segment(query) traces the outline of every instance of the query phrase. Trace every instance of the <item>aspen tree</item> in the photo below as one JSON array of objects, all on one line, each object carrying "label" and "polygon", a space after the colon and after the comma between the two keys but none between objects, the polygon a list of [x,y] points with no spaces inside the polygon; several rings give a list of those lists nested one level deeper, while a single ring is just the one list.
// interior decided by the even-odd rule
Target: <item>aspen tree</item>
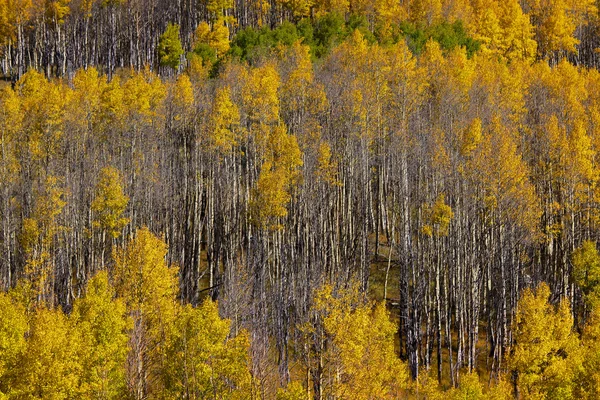
[{"label": "aspen tree", "polygon": [[236,104],[231,101],[231,90],[227,87],[217,89],[214,100],[211,114],[210,131],[211,145],[223,153],[228,154],[238,145],[241,138],[240,118],[239,110]]},{"label": "aspen tree", "polygon": [[70,318],[75,325],[74,332],[81,340],[80,352],[78,356],[82,367],[78,391],[78,396],[85,398],[116,399],[121,398],[125,393],[125,364],[127,353],[127,335],[128,321],[126,317],[125,305],[121,299],[115,299],[114,290],[109,282],[107,271],[102,271],[88,281],[86,296],[75,301]]},{"label": "aspen tree", "polygon": [[51,310],[40,306],[33,314],[30,321],[26,348],[19,360],[16,373],[18,377],[14,386],[14,396],[35,399],[62,399],[75,398],[78,392],[79,378],[83,367],[79,357],[81,345],[81,338],[77,335],[72,323],[61,310]]},{"label": "aspen tree", "polygon": [[218,314],[217,305],[210,300],[206,300],[197,309],[187,305],[181,309],[178,315],[176,325],[176,332],[167,349],[167,368],[169,392],[174,396],[182,396],[192,399],[200,399],[213,397],[225,399],[239,399],[248,398],[251,394],[251,380],[248,355],[249,339],[246,332],[240,332],[233,338],[230,329],[230,321],[221,319]]},{"label": "aspen tree", "polygon": [[99,179],[96,188],[96,195],[92,203],[91,207],[94,214],[93,226],[106,232],[113,238],[119,237],[123,228],[130,220],[122,216],[128,204],[129,198],[123,194],[122,183],[122,179],[118,170],[112,167],[106,167],[101,170]]},{"label": "aspen tree", "polygon": [[573,276],[574,280],[583,292],[585,301],[591,309],[596,309],[600,302],[600,256],[596,248],[596,244],[591,241],[585,241],[580,248],[576,249],[572,256],[573,270]]},{"label": "aspen tree", "polygon": [[113,167],[105,167],[100,171],[100,175],[95,190],[95,196],[91,204],[91,209],[93,216],[92,223],[92,227],[100,231],[101,251],[100,267],[104,269],[105,257],[105,253],[107,249],[107,238],[114,244],[114,239],[118,238],[122,233],[124,227],[131,221],[123,215],[130,199],[123,193],[121,173]]},{"label": "aspen tree", "polygon": [[159,394],[164,388],[164,361],[170,336],[172,337],[178,304],[176,299],[177,291],[177,268],[169,268],[164,261],[167,251],[166,244],[144,228],[138,230],[135,237],[125,247],[114,252],[115,263],[114,270],[115,288],[117,295],[126,304],[128,312],[134,323],[129,332],[129,351],[127,356],[126,371],[127,388],[131,396],[138,399]]},{"label": "aspen tree", "polygon": [[11,395],[14,385],[20,378],[16,373],[18,367],[18,363],[26,350],[26,344],[25,335],[28,330],[28,322],[25,311],[25,307],[16,301],[8,294],[0,292],[0,398],[7,398]]},{"label": "aspen tree", "polygon": [[573,331],[573,319],[569,309],[568,300],[564,299],[556,308],[548,303],[550,292],[547,284],[541,284],[534,292],[529,289],[525,290],[519,302],[515,322],[515,343],[511,349],[508,364],[515,374],[519,391],[524,398],[551,398],[562,399],[573,398],[573,383],[578,366],[581,362],[578,337]]}]

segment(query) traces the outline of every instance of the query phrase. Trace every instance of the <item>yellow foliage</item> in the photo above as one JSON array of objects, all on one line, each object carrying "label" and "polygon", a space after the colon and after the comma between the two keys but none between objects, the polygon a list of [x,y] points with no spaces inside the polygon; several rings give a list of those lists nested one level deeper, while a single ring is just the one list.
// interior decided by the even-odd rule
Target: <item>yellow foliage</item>
[{"label": "yellow foliage", "polygon": [[600,311],[597,309],[593,309],[583,330],[582,336],[583,354],[583,364],[574,386],[574,390],[575,398],[582,399],[587,399],[591,400],[599,398],[600,394]]},{"label": "yellow foliage", "polygon": [[194,36],[194,47],[200,44],[206,44],[215,50],[217,58],[227,53],[230,47],[229,34],[231,34],[224,18],[219,18],[212,24],[212,28],[207,22],[201,22],[196,29]]},{"label": "yellow foliage", "polygon": [[573,277],[575,282],[583,292],[586,302],[592,309],[596,309],[600,302],[600,257],[594,241],[585,241],[582,245],[574,251],[572,256],[573,270]]},{"label": "yellow foliage", "polygon": [[284,171],[286,179],[285,183],[289,185],[295,184],[299,176],[298,168],[303,166],[302,153],[299,147],[295,136],[287,133],[284,125],[279,125],[273,129],[268,139],[266,156],[266,160],[273,163],[275,167]]},{"label": "yellow foliage", "polygon": [[137,231],[135,237],[125,247],[114,252],[115,265],[114,270],[115,289],[118,297],[122,298],[133,321],[133,327],[130,331],[130,348],[127,360],[128,367],[127,378],[131,390],[142,396],[157,395],[165,390],[161,378],[164,374],[163,365],[169,341],[173,334],[179,304],[177,299],[178,283],[178,269],[174,267],[169,268],[165,261],[167,246],[162,240],[155,236],[145,227]]},{"label": "yellow foliage", "polygon": [[315,0],[314,2],[315,12],[316,16],[321,16],[329,12],[333,13],[337,13],[341,15],[345,15],[349,11],[350,7],[350,0]]},{"label": "yellow foliage", "polygon": [[69,4],[71,0],[52,0],[48,1],[45,1],[45,12],[47,20],[52,23],[56,23],[61,25],[64,24],[66,18],[70,13],[70,9]]},{"label": "yellow foliage", "polygon": [[548,88],[553,100],[561,109],[560,122],[564,120],[570,122],[585,118],[585,102],[588,98],[589,94],[586,85],[586,76],[579,68],[573,65],[564,58],[555,68],[550,69],[546,66],[544,71],[541,73],[543,82]]},{"label": "yellow foliage", "polygon": [[104,230],[114,238],[119,237],[123,228],[130,220],[122,216],[130,199],[123,193],[122,184],[122,179],[120,173],[116,168],[110,167],[105,167],[100,172],[100,177],[95,190],[95,197],[91,205],[92,212],[94,213],[93,226]]},{"label": "yellow foliage", "polygon": [[339,181],[338,174],[338,164],[331,152],[331,148],[327,142],[323,142],[319,145],[318,154],[318,158],[317,160],[318,164],[316,173],[318,178],[326,183],[331,186],[341,186],[342,183]]},{"label": "yellow foliage", "polygon": [[[1,134],[0,139],[0,144],[6,149],[12,144],[14,137],[21,128],[24,116],[21,111],[21,100],[15,91],[10,88],[10,86],[5,86],[0,92],[0,130]],[[4,179],[10,179],[7,175]]]},{"label": "yellow foliage", "polygon": [[145,227],[137,231],[134,239],[129,242],[124,248],[116,250],[114,254],[115,264],[114,276],[116,293],[126,301],[128,309],[141,311],[150,322],[155,322],[163,319],[172,311],[176,302],[177,286],[177,268],[170,268],[166,265],[165,258],[167,251],[167,246],[162,240],[155,236]]},{"label": "yellow foliage", "polygon": [[193,114],[195,101],[194,96],[194,91],[192,83],[189,76],[186,74],[180,74],[174,86],[171,90],[172,94],[171,95],[172,106],[174,111],[172,118],[175,123],[184,123],[189,124]]},{"label": "yellow foliage", "polygon": [[206,4],[206,8],[210,15],[212,19],[217,19],[222,18],[225,14],[226,10],[233,8],[234,4],[233,0],[203,0]]},{"label": "yellow foliage", "polygon": [[428,236],[447,236],[448,234],[450,224],[454,216],[454,214],[450,206],[445,203],[445,198],[444,194],[440,194],[433,205],[425,204],[423,208],[423,221],[425,224],[422,228],[422,233]]},{"label": "yellow foliage", "polygon": [[21,112],[28,117],[23,119],[24,137],[19,143],[22,152],[30,154],[33,160],[46,163],[55,155],[59,147],[64,131],[65,108],[71,95],[70,89],[60,83],[52,83],[47,81],[43,75],[32,69],[22,76],[15,86],[21,99]]},{"label": "yellow foliage", "polygon": [[533,27],[527,14],[524,14],[518,0],[508,0],[506,1],[499,1],[499,5],[500,13],[498,14],[503,34],[499,43],[498,49],[501,55],[505,56],[509,60],[521,60],[532,61],[535,59],[537,48],[537,43],[534,39]]},{"label": "yellow foliage", "polygon": [[480,381],[478,374],[473,372],[461,375],[459,388],[456,390],[454,398],[457,400],[484,400],[483,390],[483,386]]},{"label": "yellow foliage", "polygon": [[0,0],[0,44],[5,45],[10,43],[14,43],[17,39],[17,31],[19,26],[23,26],[31,16],[32,10],[32,0]]},{"label": "yellow foliage", "polygon": [[40,233],[39,228],[38,222],[34,219],[30,218],[24,218],[22,222],[21,234],[19,237],[19,242],[23,249],[26,254],[31,254],[34,250],[35,246],[37,245]]},{"label": "yellow foliage", "polygon": [[485,397],[486,400],[514,400],[514,389],[512,385],[505,377],[501,376],[496,383],[490,387]]},{"label": "yellow foliage", "polygon": [[25,350],[26,345],[25,338],[25,334],[28,329],[28,325],[24,307],[20,304],[16,302],[6,293],[0,292],[0,399],[4,395],[10,395],[11,387],[10,383],[14,380],[18,380],[19,376],[15,374],[20,358]]},{"label": "yellow foliage", "polygon": [[590,16],[597,12],[594,0],[559,0],[547,1],[531,0],[525,2],[530,11],[532,18],[536,21],[538,42],[543,55],[548,56],[553,52],[565,51],[570,52],[574,52],[579,41],[575,36],[576,28],[585,25],[589,22]]},{"label": "yellow foliage", "polygon": [[199,308],[192,308],[189,304],[182,308],[177,318],[176,327],[176,333],[169,345],[167,352],[168,365],[167,370],[170,398],[185,398],[202,399],[212,397],[222,399],[245,399],[250,397],[251,389],[251,377],[249,369],[249,338],[246,332],[241,332],[236,337],[231,337],[230,320],[220,319],[217,304],[207,299]]},{"label": "yellow foliage", "polygon": [[514,329],[514,343],[508,359],[508,365],[517,375],[517,383],[523,398],[531,398],[566,399],[573,398],[574,380],[582,362],[579,345],[579,340],[573,329],[573,321],[568,300],[563,299],[559,305],[555,307],[549,304],[550,288],[545,284],[541,284],[535,292],[529,289],[524,291],[518,304]]},{"label": "yellow foliage", "polygon": [[259,128],[261,126],[267,126],[278,122],[279,118],[279,102],[278,93],[280,85],[280,78],[278,73],[273,64],[267,64],[263,66],[251,69],[248,77],[242,89],[242,97],[246,112],[253,126]]},{"label": "yellow foliage", "polygon": [[299,381],[291,381],[284,390],[283,388],[278,388],[276,400],[304,400],[308,398],[307,392]]},{"label": "yellow foliage", "polygon": [[360,31],[356,28],[346,41],[335,49],[329,59],[333,65],[328,66],[336,71],[333,79],[344,83],[345,87],[341,94],[340,106],[347,119],[353,124],[353,134],[366,137],[371,141],[383,127],[377,122],[382,121],[383,110],[392,93],[388,84],[387,79],[392,68],[385,50],[377,45],[370,46]]},{"label": "yellow foliage", "polygon": [[32,317],[28,334],[26,350],[20,358],[15,373],[18,377],[13,388],[14,398],[45,399],[67,399],[76,398],[79,383],[78,378],[82,372],[82,366],[79,359],[81,339],[74,331],[72,323],[61,310],[50,310],[42,307],[35,312]]},{"label": "yellow foliage", "polygon": [[401,41],[390,48],[388,55],[390,68],[387,75],[387,79],[389,83],[391,97],[390,101],[393,106],[390,110],[390,114],[388,118],[396,118],[406,127],[409,115],[416,110],[423,101],[425,92],[428,84],[426,70],[425,68],[417,65],[417,61],[404,41]]},{"label": "yellow foliage", "polygon": [[253,194],[250,206],[251,217],[254,223],[264,228],[277,229],[281,227],[276,220],[287,215],[287,205],[291,199],[291,191],[298,182],[300,176],[299,167],[303,166],[302,155],[295,136],[286,133],[285,126],[281,125],[273,128],[267,139],[265,159],[262,165],[256,186],[253,190]]},{"label": "yellow foliage", "polygon": [[292,115],[302,115],[306,114],[315,115],[323,111],[327,100],[322,85],[315,84],[314,79],[313,65],[310,56],[310,48],[302,44],[298,41],[285,52],[285,57],[284,62],[289,64],[289,73],[283,76],[280,92],[282,110]]},{"label": "yellow foliage", "polygon": [[[322,382],[326,397],[361,399],[374,399],[397,398],[406,387],[406,381],[408,377],[406,366],[396,356],[394,346],[394,335],[397,327],[390,320],[384,303],[373,305],[364,303],[356,287],[334,293],[331,287],[326,285],[317,291],[311,313],[314,317],[312,325],[305,327],[303,332],[325,336],[320,339],[327,342],[323,349],[325,353],[316,356],[326,359],[324,375],[329,382]],[[322,324],[324,331],[318,330],[318,324]]]},{"label": "yellow foliage", "polygon": [[114,290],[109,282],[107,272],[101,271],[88,282],[86,295],[74,302],[71,319],[75,325],[74,334],[78,336],[81,341],[80,362],[82,367],[78,390],[78,397],[86,398],[119,399],[125,395],[125,366],[128,338],[127,334],[128,322],[124,303],[119,299],[114,299]]},{"label": "yellow foliage", "polygon": [[418,393],[428,400],[447,400],[449,396],[445,393],[441,389],[437,379],[434,379],[428,371],[424,370],[419,373],[418,379],[414,384]]},{"label": "yellow foliage", "polygon": [[210,118],[210,131],[209,133],[212,145],[221,152],[225,154],[229,154],[236,145],[237,147],[240,137],[240,115],[237,105],[231,99],[231,91],[229,87],[223,87],[217,89],[213,102],[212,112]]},{"label": "yellow foliage", "polygon": [[375,12],[375,21],[383,26],[393,23],[397,23],[406,18],[407,16],[407,12],[405,8],[403,8],[402,4],[396,1],[392,0],[374,0],[373,3],[374,3],[373,7]]},{"label": "yellow foliage", "polygon": [[101,105],[100,118],[103,129],[108,130],[112,126],[119,128],[124,124],[126,113],[126,108],[124,103],[125,99],[125,94],[119,77],[115,76],[103,89],[100,99]]},{"label": "yellow foliage", "polygon": [[261,226],[277,229],[281,226],[272,221],[287,216],[287,205],[291,199],[291,195],[287,191],[286,173],[284,169],[274,167],[272,162],[267,161],[262,165],[259,177],[255,188],[253,191],[253,199],[250,208],[253,222]]},{"label": "yellow foliage", "polygon": [[217,57],[224,55],[230,49],[229,34],[230,34],[228,26],[222,21],[217,21],[213,26],[211,37],[209,43],[211,47],[215,49]]},{"label": "yellow foliage", "polygon": [[426,25],[432,25],[440,21],[442,14],[442,10],[443,4],[442,0],[411,0],[409,4],[410,17],[412,21],[418,23],[422,23]]},{"label": "yellow foliage", "polygon": [[482,123],[479,118],[475,118],[464,132],[462,137],[461,152],[463,156],[468,156],[471,152],[477,148],[482,139]]},{"label": "yellow foliage", "polygon": [[125,107],[125,111],[129,116],[129,120],[136,126],[138,122],[149,124],[158,116],[166,96],[166,88],[159,77],[148,70],[138,72],[131,71],[129,78],[122,86],[123,94],[123,102]]},{"label": "yellow foliage", "polygon": [[291,11],[294,17],[301,18],[310,16],[310,9],[314,6],[315,0],[278,0],[278,2]]},{"label": "yellow foliage", "polygon": [[518,0],[497,1],[499,0],[483,1],[473,1],[473,17],[470,26],[476,39],[482,42],[484,51],[499,55],[510,61],[523,60],[530,62],[535,60],[537,48],[537,43],[534,39],[534,29],[528,15],[523,12]]},{"label": "yellow foliage", "polygon": [[[36,187],[34,191],[34,198],[35,200],[33,210],[29,217],[23,219],[22,228],[19,240],[23,248],[28,263],[32,266],[37,266],[43,265],[44,269],[52,267],[46,264],[50,257],[42,255],[47,254],[53,243],[55,235],[61,227],[56,220],[66,204],[67,203],[63,200],[64,192],[59,186],[59,182],[57,178],[49,175],[43,185]],[[30,269],[32,272],[39,269],[35,267]]]},{"label": "yellow foliage", "polygon": [[479,147],[473,152],[473,156],[466,165],[468,174],[485,192],[481,199],[485,208],[492,212],[499,212],[500,223],[512,221],[531,233],[535,237],[541,211],[539,206],[538,199],[533,186],[529,180],[530,175],[527,166],[518,151],[511,134],[502,124],[499,119],[495,118],[490,129],[484,136]]},{"label": "yellow foliage", "polygon": [[73,79],[74,95],[70,98],[69,111],[68,115],[71,123],[82,128],[84,130],[91,130],[98,121],[102,103],[101,99],[107,85],[106,79],[100,75],[95,68],[91,67],[86,70],[81,69],[77,71]]}]

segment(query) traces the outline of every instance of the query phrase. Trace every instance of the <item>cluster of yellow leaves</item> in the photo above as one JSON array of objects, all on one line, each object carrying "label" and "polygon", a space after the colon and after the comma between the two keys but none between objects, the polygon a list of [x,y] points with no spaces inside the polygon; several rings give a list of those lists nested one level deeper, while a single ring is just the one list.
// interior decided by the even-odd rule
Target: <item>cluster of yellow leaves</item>
[{"label": "cluster of yellow leaves", "polygon": [[510,132],[497,117],[483,136],[481,143],[472,154],[472,158],[467,163],[467,176],[483,189],[484,193],[481,199],[483,206],[490,212],[497,215],[496,221],[502,224],[511,220],[530,232],[536,232],[541,212],[535,190],[529,179],[530,174],[527,166],[519,152]]},{"label": "cluster of yellow leaves", "polygon": [[282,61],[283,69],[289,72],[283,76],[280,90],[281,106],[282,112],[290,114],[290,120],[294,121],[300,119],[304,114],[317,115],[325,110],[326,106],[326,97],[322,85],[316,83],[314,79],[313,65],[311,60],[309,47],[297,42],[284,53]]},{"label": "cluster of yellow leaves", "polygon": [[25,308],[5,293],[0,293],[0,398],[4,398],[8,393],[10,389],[10,381],[16,378],[15,374],[19,359],[26,347],[25,334],[28,329],[27,319],[25,315]]},{"label": "cluster of yellow leaves", "polygon": [[265,143],[269,133],[269,127],[279,122],[280,105],[279,100],[278,93],[281,83],[279,74],[273,64],[266,64],[266,65],[251,69],[248,74],[242,89],[242,99],[244,103],[245,112],[250,122],[249,127],[251,131],[256,131],[256,139],[259,144]]},{"label": "cluster of yellow leaves", "polygon": [[77,392],[78,378],[82,372],[82,366],[79,362],[79,338],[66,315],[59,310],[39,308],[31,318],[27,341],[27,347],[19,361],[20,364],[18,382],[13,388],[15,397],[41,399],[50,398],[63,399],[75,397]]},{"label": "cluster of yellow leaves", "polygon": [[35,70],[31,70],[16,83],[16,90],[21,99],[21,112],[28,116],[23,120],[26,137],[20,143],[20,152],[29,152],[34,160],[46,163],[55,155],[58,149],[59,142],[63,135],[63,122],[65,111],[65,103],[71,93],[61,84],[48,82],[44,76]]},{"label": "cluster of yellow leaves", "polygon": [[579,376],[576,378],[573,397],[579,399],[590,400],[599,398],[600,394],[600,314],[596,308],[593,310],[581,335],[582,343],[583,361],[579,371]]},{"label": "cluster of yellow leaves", "polygon": [[[301,329],[314,343],[323,343],[317,354],[313,358],[324,360],[321,373],[322,381],[319,385],[323,392],[319,394],[325,398],[381,399],[398,397],[407,387],[408,372],[404,363],[396,356],[394,346],[395,324],[391,322],[384,303],[372,304],[365,302],[359,293],[356,286],[335,292],[331,286],[325,285],[316,292],[311,312],[311,322]],[[288,393],[302,393],[294,384],[288,387]]]},{"label": "cluster of yellow leaves", "polygon": [[54,276],[54,265],[50,253],[55,241],[55,237],[61,228],[58,218],[67,202],[63,201],[64,193],[57,178],[49,175],[42,185],[35,187],[34,194],[35,201],[32,213],[29,217],[23,219],[19,240],[26,258],[26,263],[24,271],[26,277],[28,296],[32,301],[35,297],[39,301],[46,301],[51,304],[53,300],[52,283]]},{"label": "cluster of yellow leaves", "polygon": [[422,228],[422,233],[430,237],[435,235],[436,237],[448,235],[449,227],[454,214],[450,206],[445,203],[445,196],[441,193],[433,204],[434,205],[425,204],[423,208],[423,217],[424,225]]},{"label": "cluster of yellow leaves", "polygon": [[335,72],[334,79],[345,82],[346,88],[340,95],[341,106],[346,114],[352,117],[352,122],[358,134],[370,140],[377,134],[382,116],[384,102],[391,94],[390,88],[387,82],[387,77],[392,67],[384,49],[376,45],[370,46],[359,30],[355,30],[346,42],[335,48],[328,62],[334,64],[330,66]]},{"label": "cluster of yellow leaves", "polygon": [[548,56],[553,52],[561,51],[572,52],[576,51],[575,46],[580,43],[575,37],[575,30],[580,26],[587,24],[595,13],[597,13],[596,2],[592,0],[555,0],[551,1],[527,0],[524,6],[528,11],[535,22],[536,30],[536,35],[542,55]]},{"label": "cluster of yellow leaves", "polygon": [[330,145],[326,142],[322,142],[319,146],[318,152],[318,160],[317,175],[319,179],[325,182],[331,186],[341,186],[338,176],[338,164],[333,155],[331,151]]},{"label": "cluster of yellow leaves", "polygon": [[166,244],[143,228],[126,247],[115,252],[115,268],[111,278],[106,271],[101,271],[88,282],[85,295],[74,302],[72,313],[68,316],[58,308],[54,309],[42,305],[30,307],[19,289],[0,294],[0,399],[59,399],[80,398],[84,399],[159,398],[203,398],[244,399],[250,395],[251,380],[248,357],[249,339],[243,330],[238,336],[231,335],[229,321],[220,319],[216,303],[208,300],[198,308],[183,306],[177,300],[177,269],[168,267],[165,262]]},{"label": "cluster of yellow leaves", "polygon": [[178,283],[177,268],[169,268],[164,261],[167,253],[167,247],[165,243],[150,232],[146,227],[136,232],[136,237],[124,248],[115,251],[114,257],[115,261],[114,272],[115,287],[120,296],[124,299],[129,310],[135,311],[150,325],[174,316]]},{"label": "cluster of yellow leaves", "polygon": [[101,398],[108,399],[117,398],[123,395],[125,390],[125,370],[124,366],[127,353],[127,330],[130,326],[130,320],[125,317],[126,313],[125,304],[121,299],[115,298],[115,289],[111,286],[107,272],[102,270],[88,282],[86,295],[74,303],[71,319],[76,326],[75,331],[83,349],[79,360],[82,366],[79,391],[80,395],[86,398]]},{"label": "cluster of yellow leaves", "polygon": [[278,0],[277,3],[291,11],[294,17],[301,18],[310,16],[310,12],[312,7],[314,7],[315,3],[313,0]]},{"label": "cluster of yellow leaves", "polygon": [[521,60],[534,61],[537,50],[537,43],[534,39],[534,29],[527,14],[523,12],[518,0],[499,1],[495,0],[491,1],[476,0],[472,2],[473,8],[473,16],[470,22],[470,28],[476,39],[482,42],[484,51],[499,55],[509,60]]},{"label": "cluster of yellow leaves", "polygon": [[463,156],[468,156],[471,152],[477,148],[482,139],[482,122],[480,118],[475,118],[464,132],[462,137],[461,146],[461,152]]},{"label": "cluster of yellow leaves", "polygon": [[544,86],[547,91],[546,106],[541,116],[539,125],[534,132],[539,146],[536,151],[540,152],[537,179],[542,182],[551,180],[556,187],[561,200],[547,206],[546,213],[555,222],[548,231],[552,236],[560,233],[577,212],[586,215],[582,222],[592,227],[597,224],[600,216],[594,204],[600,197],[597,155],[600,149],[595,124],[596,115],[595,111],[596,97],[590,89],[594,90],[595,74],[576,67],[563,60],[554,69],[540,63],[535,69],[538,81],[533,84]]},{"label": "cluster of yellow leaves", "polygon": [[421,22],[427,25],[431,25],[437,22],[442,18],[443,4],[442,0],[413,0],[409,2],[409,7],[410,17],[413,22]]},{"label": "cluster of yellow leaves", "polygon": [[274,128],[268,139],[266,158],[262,165],[255,189],[253,191],[253,199],[250,205],[251,214],[254,222],[264,228],[276,229],[280,228],[279,219],[287,215],[287,205],[291,199],[291,190],[297,183],[299,176],[299,168],[303,164],[301,151],[298,145],[296,137],[287,133],[284,126],[280,125]]},{"label": "cluster of yellow leaves", "polygon": [[215,50],[217,58],[223,55],[230,49],[229,34],[229,28],[223,19],[219,19],[211,25],[205,22],[201,22],[196,29],[194,37],[194,48],[199,44],[205,44]]},{"label": "cluster of yellow leaves", "polygon": [[230,337],[230,321],[221,319],[216,304],[207,299],[199,308],[193,308],[189,305],[182,307],[178,314],[175,329],[177,333],[170,343],[167,351],[169,363],[168,370],[171,394],[176,397],[181,393],[188,393],[189,398],[196,399],[212,398],[218,392],[219,398],[228,399],[246,399],[251,391],[251,376],[248,368],[249,362],[249,337],[244,331],[234,337]]},{"label": "cluster of yellow leaves", "polygon": [[139,73],[131,72],[128,78],[122,86],[123,94],[123,101],[125,109],[128,113],[128,120],[136,126],[140,123],[150,123],[152,119],[161,115],[160,109],[164,106],[163,101],[166,96],[166,89],[160,78],[148,69]]},{"label": "cluster of yellow leaves", "polygon": [[513,386],[502,377],[486,388],[482,383],[479,375],[475,372],[466,372],[461,376],[459,384],[457,388],[452,388],[449,390],[443,390],[440,386],[437,380],[432,378],[425,370],[419,377],[418,381],[415,384],[415,391],[419,394],[418,398],[425,398],[429,400],[510,400],[514,399],[513,390]]},{"label": "cluster of yellow leaves", "polygon": [[105,231],[114,238],[120,236],[122,228],[129,222],[129,219],[122,216],[128,204],[129,198],[123,194],[122,183],[122,179],[118,170],[112,167],[106,167],[101,170],[99,180],[96,186],[95,197],[91,205],[91,209],[94,214],[93,226],[101,229]]},{"label": "cluster of yellow leaves", "polygon": [[280,228],[279,219],[287,215],[287,205],[291,199],[291,191],[298,181],[299,175],[299,167],[303,165],[302,155],[296,136],[289,134],[285,125],[280,119],[280,112],[279,89],[281,85],[280,76],[273,64],[266,64],[243,73],[244,83],[241,92],[243,104],[243,111],[248,129],[248,136],[260,157],[260,170],[253,193],[250,206],[250,214],[253,222],[263,228],[276,229]]},{"label": "cluster of yellow leaves", "polygon": [[95,68],[91,67],[86,70],[78,70],[73,79],[73,86],[74,92],[70,99],[69,110],[67,114],[70,123],[78,127],[82,130],[84,135],[89,134],[92,130],[99,122],[99,116],[103,105],[101,100],[102,93],[106,90],[107,84],[106,79],[100,75]]},{"label": "cluster of yellow leaves", "polygon": [[579,286],[583,293],[586,302],[590,308],[597,309],[600,304],[600,257],[594,241],[585,241],[581,246],[575,250],[572,257],[573,269],[573,276],[575,283]]},{"label": "cluster of yellow leaves", "polygon": [[6,0],[0,0],[0,44],[5,45],[9,43],[14,43],[17,39],[17,29],[25,23],[30,16],[31,12],[32,0],[18,0],[14,1]]},{"label": "cluster of yellow leaves", "polygon": [[227,87],[217,89],[213,102],[213,107],[211,115],[210,128],[210,132],[211,144],[217,148],[221,152],[227,154],[231,152],[234,147],[238,145],[241,133],[240,124],[240,114],[237,105],[231,101],[231,90]]},{"label": "cluster of yellow leaves", "polygon": [[573,391],[575,387],[575,380],[582,361],[580,343],[577,335],[573,330],[573,318],[571,314],[569,302],[563,299],[557,307],[548,304],[550,289],[546,284],[542,284],[534,291],[528,289],[524,291],[518,305],[515,321],[514,332],[514,342],[508,360],[509,368],[517,373],[517,383],[522,396],[528,399],[546,398],[555,399],[566,399],[575,398]]},{"label": "cluster of yellow leaves", "polygon": [[233,8],[234,4],[233,0],[205,0],[206,8],[210,15],[213,19],[217,19],[223,17],[228,9]]},{"label": "cluster of yellow leaves", "polygon": [[175,129],[186,129],[193,121],[195,109],[195,105],[194,88],[189,76],[185,74],[181,74],[177,79],[174,85],[171,85],[168,90],[169,94],[167,102],[171,105],[171,122]]}]

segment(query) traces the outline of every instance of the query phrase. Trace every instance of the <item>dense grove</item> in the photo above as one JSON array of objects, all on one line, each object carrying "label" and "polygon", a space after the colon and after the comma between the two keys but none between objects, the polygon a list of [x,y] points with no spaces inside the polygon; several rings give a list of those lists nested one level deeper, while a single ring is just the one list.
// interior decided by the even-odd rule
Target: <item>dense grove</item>
[{"label": "dense grove", "polygon": [[595,68],[598,12],[594,1],[310,1],[196,2],[108,1],[0,1],[0,40],[5,81],[0,89],[0,398],[279,398],[283,399],[486,398],[596,398],[600,397],[600,256],[596,248],[600,235],[600,74]]},{"label": "dense grove", "polygon": [[[17,79],[31,66],[48,74],[71,77],[78,69],[94,66],[110,77],[115,68],[123,67],[140,69],[147,65],[158,71],[163,61],[159,53],[160,38],[170,22],[180,27],[184,53],[174,56],[188,61],[187,53],[197,46],[193,36],[204,21],[213,33],[213,44],[241,30],[275,28],[284,23],[297,23],[305,38],[317,48],[316,55],[322,55],[340,36],[339,16],[355,28],[359,26],[373,38],[382,43],[387,43],[407,37],[412,49],[421,49],[428,37],[435,37],[447,45],[460,43],[470,49],[475,43],[464,43],[465,38],[450,27],[457,22],[484,47],[506,56],[538,57],[555,63],[566,55],[573,63],[596,67],[600,64],[600,55],[596,50],[600,43],[597,31],[600,25],[596,0],[204,0],[0,0],[0,72]],[[220,53],[228,49],[217,45],[202,52]],[[161,74],[169,74],[171,70],[163,68]]]}]

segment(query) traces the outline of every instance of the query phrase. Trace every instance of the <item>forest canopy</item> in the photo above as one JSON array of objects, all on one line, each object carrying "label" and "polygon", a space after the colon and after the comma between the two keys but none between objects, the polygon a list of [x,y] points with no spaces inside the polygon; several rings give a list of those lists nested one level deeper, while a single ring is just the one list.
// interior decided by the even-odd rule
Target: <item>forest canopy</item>
[{"label": "forest canopy", "polygon": [[600,333],[600,133],[599,12],[595,1],[365,0],[208,0],[0,1],[0,265],[0,398],[385,399],[407,398],[506,399],[598,399]]}]

